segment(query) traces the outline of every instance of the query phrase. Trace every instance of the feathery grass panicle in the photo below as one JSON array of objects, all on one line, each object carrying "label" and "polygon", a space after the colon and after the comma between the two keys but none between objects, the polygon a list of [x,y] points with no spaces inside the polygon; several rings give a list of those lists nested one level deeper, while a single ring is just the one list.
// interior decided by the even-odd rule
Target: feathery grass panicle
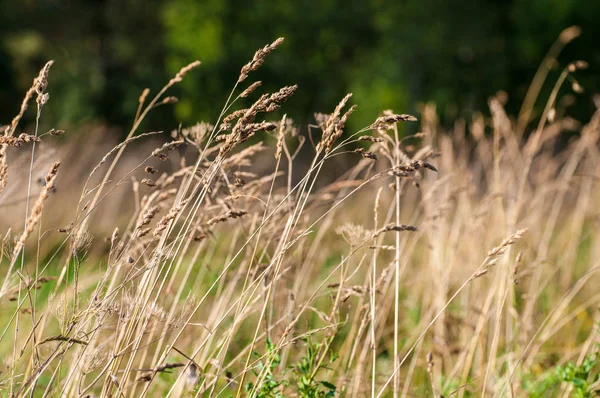
[{"label": "feathery grass panicle", "polygon": [[52,128],[45,134],[48,134],[54,136],[60,136],[66,133],[65,132],[65,131],[60,129],[56,129]]},{"label": "feathery grass panicle", "polygon": [[189,198],[182,201],[177,205],[172,208],[157,224],[154,231],[154,236],[159,236],[163,231],[169,227],[171,221],[174,220],[185,207],[189,201]]},{"label": "feathery grass panicle", "polygon": [[8,281],[12,271],[18,255],[24,247],[28,238],[34,230],[35,227],[39,222],[41,218],[44,205],[50,194],[54,190],[56,178],[60,164],[60,161],[54,162],[44,180],[44,185],[35,203],[31,212],[26,221],[24,230],[16,242],[12,252],[10,264],[7,273],[7,275],[0,291],[0,297],[4,296]]},{"label": "feathery grass panicle", "polygon": [[54,62],[53,60],[47,62],[41,70],[37,79],[35,83],[35,90],[38,96],[43,95],[47,87],[48,83],[49,73],[50,69]]},{"label": "feathery grass panicle", "polygon": [[321,140],[317,146],[317,152],[323,151],[327,154],[331,151],[335,142],[343,133],[344,126],[348,118],[356,108],[356,106],[352,106],[344,115],[340,116],[342,110],[352,96],[352,93],[349,93],[340,101],[334,110],[334,112],[330,115],[316,114],[317,122],[322,130],[322,136]]},{"label": "feathery grass panicle", "polygon": [[371,130],[390,130],[395,123],[402,122],[416,122],[417,118],[411,115],[405,114],[388,114],[390,115],[385,115],[377,118],[375,122],[371,126]]},{"label": "feathery grass panicle", "polygon": [[18,137],[8,136],[0,136],[0,144],[4,145],[5,144],[9,146],[17,147],[17,148],[21,147],[24,143],[35,142],[41,142],[40,138],[35,136],[22,133]]},{"label": "feathery grass panicle", "polygon": [[145,185],[149,187],[155,187],[156,185],[156,184],[152,179],[148,178],[143,178],[140,182]]},{"label": "feathery grass panicle", "polygon": [[283,148],[285,136],[286,123],[287,119],[287,115],[284,114],[280,122],[279,127],[279,132],[277,137],[277,141],[275,153],[275,158],[278,162],[281,158]]},{"label": "feathery grass panicle", "polygon": [[256,51],[251,61],[242,67],[238,80],[238,84],[245,80],[248,76],[248,74],[258,69],[264,62],[264,60],[269,54],[283,43],[284,39],[282,36],[270,44]]},{"label": "feathery grass panicle", "polygon": [[6,187],[8,180],[8,167],[6,157],[8,145],[17,146],[12,144],[25,142],[21,139],[14,141],[9,138],[13,136],[20,121],[28,107],[30,101],[37,92],[38,96],[38,102],[40,106],[47,101],[47,96],[44,96],[44,90],[46,89],[48,82],[49,71],[54,61],[52,60],[46,63],[44,67],[40,71],[38,77],[34,78],[32,86],[28,90],[21,104],[19,112],[13,119],[9,127],[5,129],[2,136],[5,140],[5,142],[0,142],[0,193]]},{"label": "feathery grass panicle", "polygon": [[488,252],[487,257],[490,259],[500,256],[505,253],[509,246],[514,244],[521,239],[526,232],[527,228],[518,230],[503,241],[500,245],[495,247]]},{"label": "feathery grass panicle", "polygon": [[261,81],[257,81],[253,83],[240,94],[241,99],[242,98],[245,98],[249,96],[252,93],[259,87],[263,84],[262,83]]},{"label": "feathery grass panicle", "polygon": [[170,80],[168,85],[171,86],[182,81],[184,76],[189,72],[194,69],[201,65],[201,61],[197,60],[193,62],[184,67],[182,67],[175,77],[174,77]]},{"label": "feathery grass panicle", "polygon": [[[35,226],[39,221],[41,217],[43,207],[45,202],[55,187],[55,182],[59,167],[61,163],[59,161],[55,161],[47,174],[44,178],[45,183],[38,198],[33,207],[31,214],[28,219],[25,229],[19,239],[19,246],[23,246],[28,236],[32,233]],[[21,248],[14,248],[17,251]]]},{"label": "feathery grass panicle", "polygon": [[342,236],[345,241],[352,247],[356,247],[361,245],[371,238],[372,232],[366,229],[361,225],[347,223],[336,228],[335,231],[338,235]]},{"label": "feathery grass panicle", "polygon": [[239,118],[233,127],[231,133],[227,134],[223,146],[220,147],[219,154],[223,157],[235,147],[245,142],[253,136],[256,132],[263,131],[273,131],[277,126],[273,123],[263,121],[258,123],[254,123],[254,119],[259,112],[264,112],[268,113],[277,110],[280,104],[286,101],[297,89],[297,85],[285,86],[275,93],[270,95],[266,94],[262,95],[250,108],[244,110],[238,114],[231,118]]}]

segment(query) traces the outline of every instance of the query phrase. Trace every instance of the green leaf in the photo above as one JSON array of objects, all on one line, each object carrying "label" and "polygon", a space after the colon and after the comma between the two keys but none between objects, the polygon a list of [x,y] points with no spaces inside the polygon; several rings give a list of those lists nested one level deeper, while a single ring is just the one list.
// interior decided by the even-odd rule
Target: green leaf
[{"label": "green leaf", "polygon": [[330,383],[326,381],[320,381],[319,383],[325,387],[331,390],[336,390],[336,386],[331,383]]}]

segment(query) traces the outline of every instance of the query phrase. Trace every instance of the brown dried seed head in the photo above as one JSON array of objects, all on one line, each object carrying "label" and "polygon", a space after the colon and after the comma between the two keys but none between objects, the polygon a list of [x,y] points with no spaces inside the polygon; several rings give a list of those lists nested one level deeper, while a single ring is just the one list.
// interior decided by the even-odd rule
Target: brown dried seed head
[{"label": "brown dried seed head", "polygon": [[52,185],[50,184],[54,182],[59,166],[60,168],[61,162],[59,161],[55,161],[52,166],[49,172],[45,177],[46,184],[46,188],[49,190],[53,188],[54,187],[53,183]]},{"label": "brown dried seed head", "polygon": [[230,210],[230,211],[224,214],[211,218],[207,223],[208,225],[212,225],[218,223],[226,221],[228,219],[232,219],[239,218],[247,214],[249,212],[245,211],[240,211]]},{"label": "brown dried seed head", "polygon": [[323,131],[321,140],[317,146],[317,151],[325,150],[325,153],[329,153],[333,147],[335,142],[343,133],[343,129],[346,121],[349,116],[357,106],[352,106],[340,119],[340,115],[342,110],[352,96],[352,93],[349,93],[339,102],[331,115],[315,114],[315,117],[319,126]]},{"label": "brown dried seed head", "polygon": [[[224,117],[223,122],[223,124],[228,124],[234,120],[244,115],[248,110],[249,109],[239,109]],[[222,130],[227,130],[231,128],[231,127],[227,128],[222,128]]]},{"label": "brown dried seed head", "polygon": [[418,228],[415,226],[401,224],[399,225],[389,225],[384,228],[384,232],[393,231],[399,232],[404,231],[412,231],[410,232],[418,231]]},{"label": "brown dried seed head", "polygon": [[240,95],[241,98],[245,98],[247,97],[259,87],[263,84],[262,83],[261,81],[256,81],[243,91]]},{"label": "brown dried seed head", "polygon": [[287,115],[283,115],[279,128],[280,126],[276,147],[275,157],[278,161],[281,157],[281,155],[283,150],[283,146],[285,135],[285,130],[287,119]]},{"label": "brown dried seed head", "polygon": [[361,136],[357,139],[362,141],[379,142],[383,142],[384,140],[384,139],[380,137],[365,136]]},{"label": "brown dried seed head", "polygon": [[15,258],[19,253],[21,249],[24,245],[28,237],[33,231],[35,226],[39,221],[41,217],[43,207],[46,200],[54,189],[55,181],[60,163],[59,161],[55,161],[45,178],[45,184],[34,206],[30,216],[26,221],[25,228],[13,250],[13,254],[12,258]]},{"label": "brown dried seed head", "polygon": [[116,227],[112,234],[110,239],[111,245],[115,243],[119,236],[119,229],[120,228]]},{"label": "brown dried seed head", "polygon": [[37,96],[36,101],[36,102],[40,107],[44,105],[48,102],[49,98],[49,94],[48,93],[44,93],[42,94]]},{"label": "brown dried seed head", "polygon": [[341,111],[346,105],[349,100],[353,95],[353,93],[348,93],[338,104],[335,109],[333,115],[335,117],[340,116],[338,115],[342,112]]},{"label": "brown dried seed head", "polygon": [[52,128],[54,129],[49,130],[48,133],[49,134],[55,136],[59,136],[64,134],[66,132],[63,130],[59,130]]},{"label": "brown dried seed head", "polygon": [[398,225],[392,224],[388,224],[388,225],[382,228],[381,228],[373,233],[371,238],[375,238],[378,236],[382,233],[394,231],[397,232],[401,232],[406,231],[413,232],[418,231],[418,227],[409,225],[402,224]]},{"label": "brown dried seed head", "polygon": [[170,80],[169,85],[172,85],[181,81],[185,75],[186,74],[193,69],[199,66],[201,62],[197,60],[195,61],[180,69],[180,70],[176,75],[175,77]]},{"label": "brown dried seed head", "polygon": [[376,154],[373,153],[365,150],[366,149],[361,148],[357,148],[354,152],[361,154],[362,157],[373,160],[377,160],[377,158]]},{"label": "brown dried seed head", "polygon": [[584,91],[583,87],[577,82],[576,81],[572,83],[572,87],[573,91],[579,94],[583,93]]},{"label": "brown dried seed head", "polygon": [[15,147],[21,147],[24,143],[35,142],[41,142],[40,138],[35,136],[22,133],[18,137],[8,136],[0,136],[0,144],[4,144]]},{"label": "brown dried seed head", "polygon": [[168,227],[170,222],[176,218],[177,216],[187,204],[189,201],[189,197],[188,199],[182,200],[179,205],[174,206],[157,224],[153,234],[154,236],[158,236]]},{"label": "brown dried seed head", "polygon": [[390,175],[392,175],[396,177],[407,177],[411,176],[411,171],[399,170],[393,170],[387,173]]},{"label": "brown dried seed head", "polygon": [[167,96],[169,97],[165,97],[161,102],[161,104],[171,104],[176,103],[178,102],[178,98],[174,96]]},{"label": "brown dried seed head", "polygon": [[285,86],[281,88],[278,92],[272,94],[269,99],[268,102],[275,102],[280,103],[285,101],[294,94],[298,87],[297,85],[292,85],[294,86]]},{"label": "brown dried seed head", "polygon": [[272,43],[256,51],[251,61],[242,67],[238,81],[241,82],[246,79],[249,73],[256,70],[264,63],[264,59],[285,40],[281,37]]},{"label": "brown dried seed head", "polygon": [[138,223],[136,228],[140,228],[149,224],[154,217],[158,212],[159,211],[159,207],[158,206],[154,206],[146,210],[141,219]]},{"label": "brown dried seed head", "polygon": [[478,278],[488,273],[490,271],[486,268],[483,269],[478,271],[473,275],[472,279]]},{"label": "brown dried seed head", "polygon": [[508,246],[512,245],[518,241],[525,233],[528,229],[522,229],[517,231],[513,234],[507,238],[498,246],[489,251],[487,256],[488,258],[497,257],[503,254],[507,250]]},{"label": "brown dried seed head", "polygon": [[19,148],[23,145],[23,141],[18,138],[19,137],[5,136],[0,136],[0,144]]},{"label": "brown dried seed head", "polygon": [[40,96],[42,95],[47,87],[50,67],[51,67],[54,61],[52,60],[47,62],[43,68],[42,68],[38,77],[36,80],[36,93]]},{"label": "brown dried seed head", "polygon": [[228,218],[233,218],[233,219],[242,217],[243,216],[247,214],[248,214],[248,212],[243,210],[239,211],[232,210],[228,212]]},{"label": "brown dried seed head", "polygon": [[134,235],[136,239],[139,238],[141,238],[145,236],[150,232],[151,228],[141,228],[137,230],[136,229],[135,235]]},{"label": "brown dried seed head", "polygon": [[79,230],[74,236],[72,247],[73,253],[79,256],[84,256],[89,249],[93,241],[94,236],[88,232],[90,231],[84,230]]},{"label": "brown dried seed head", "polygon": [[41,141],[39,137],[32,135],[30,135],[23,133],[19,135],[18,139],[25,143],[34,142],[39,142]]},{"label": "brown dried seed head", "polygon": [[174,149],[182,144],[183,144],[183,140],[175,140],[177,141],[173,141],[163,144],[162,147],[156,149],[150,154],[153,156],[157,156],[160,152],[165,151],[169,151]]},{"label": "brown dried seed head", "polygon": [[[219,127],[219,132],[227,131],[232,129],[233,125],[230,123],[221,123],[221,124]],[[218,137],[223,137],[222,135]]]},{"label": "brown dried seed head", "polygon": [[155,182],[151,179],[147,178],[145,178],[141,180],[141,183],[146,185],[150,187],[154,187],[156,186]]},{"label": "brown dried seed head", "polygon": [[385,130],[391,128],[391,125],[400,122],[413,122],[418,120],[414,116],[406,114],[391,114],[389,115],[385,115],[378,118],[376,120],[371,127],[371,128],[375,130],[380,129]]},{"label": "brown dried seed head", "polygon": [[236,177],[234,180],[234,186],[239,187],[241,187],[245,185],[246,183],[242,178]]},{"label": "brown dried seed head", "polygon": [[340,120],[337,127],[342,128],[344,127],[347,120],[352,113],[356,110],[357,106],[358,105],[352,105],[340,119]]},{"label": "brown dried seed head", "polygon": [[279,105],[276,103],[271,103],[266,109],[266,113],[267,111],[269,113],[274,112],[280,109],[280,105]]},{"label": "brown dried seed head", "polygon": [[155,174],[157,171],[158,170],[151,166],[146,166],[144,170],[146,171],[144,172],[151,174]]}]

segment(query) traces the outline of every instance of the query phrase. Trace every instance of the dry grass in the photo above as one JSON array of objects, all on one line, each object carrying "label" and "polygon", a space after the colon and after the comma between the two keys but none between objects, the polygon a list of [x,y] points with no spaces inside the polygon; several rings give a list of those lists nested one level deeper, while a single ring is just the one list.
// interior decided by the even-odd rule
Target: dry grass
[{"label": "dry grass", "polygon": [[[11,125],[0,138],[0,205],[3,209],[2,269],[5,276],[1,289],[0,388],[4,396],[213,396],[300,397],[427,396],[568,396],[580,387],[565,379],[556,381],[557,366],[593,364],[598,344],[600,244],[598,231],[600,110],[585,125],[568,118],[558,97],[565,82],[577,83],[573,76],[586,65],[576,62],[564,68],[537,126],[526,133],[533,110],[524,108],[517,122],[504,112],[502,96],[490,99],[490,119],[478,114],[471,121],[457,120],[451,132],[440,131],[432,103],[422,107],[419,133],[402,139],[402,123],[417,122],[415,117],[386,111],[357,133],[343,130],[354,108],[347,94],[330,114],[319,114],[305,133],[287,117],[266,121],[296,91],[296,85],[258,96],[260,81],[241,86],[284,40],[280,39],[258,51],[242,71],[218,120],[172,131],[171,141],[154,148],[148,143],[157,133],[141,133],[146,115],[157,106],[177,102],[166,92],[200,64],[195,62],[183,68],[150,102],[148,89],[142,93],[133,127],[124,141],[102,151],[95,145],[76,143],[46,152],[58,130],[30,135],[15,135],[28,104],[37,94],[37,121],[43,114],[51,62],[40,72]],[[38,187],[36,171],[51,162],[45,154],[63,156],[59,175],[57,162]],[[355,161],[336,181],[327,181],[328,168],[339,167],[341,157]],[[592,377],[599,372],[591,365],[587,389],[597,389]],[[310,145],[312,160],[301,159],[300,150]],[[578,131],[566,145],[559,142],[571,130]],[[535,103],[538,88],[528,94],[528,107]],[[239,104],[255,96],[246,108]]]}]

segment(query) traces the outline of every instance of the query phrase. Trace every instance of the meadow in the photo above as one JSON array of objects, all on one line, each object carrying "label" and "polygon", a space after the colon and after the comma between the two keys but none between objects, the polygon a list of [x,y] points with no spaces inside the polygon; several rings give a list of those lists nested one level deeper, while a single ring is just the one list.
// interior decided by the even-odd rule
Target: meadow
[{"label": "meadow", "polygon": [[[0,307],[0,396],[139,397],[401,397],[593,397],[599,391],[597,354],[599,345],[600,193],[600,105],[590,120],[580,122],[568,116],[574,95],[588,95],[575,79],[588,64],[578,60],[562,66],[558,81],[546,81],[560,49],[571,40],[566,30],[539,68],[518,116],[505,113],[506,92],[490,97],[489,108],[446,129],[439,124],[435,103],[422,104],[416,116],[385,109],[360,131],[344,128],[356,106],[350,93],[315,117],[313,126],[296,126],[285,101],[302,88],[292,85],[267,94],[251,76],[285,40],[279,39],[258,50],[242,70],[219,116],[192,126],[165,126],[165,131],[146,131],[145,122],[154,109],[177,102],[169,90],[202,66],[197,60],[184,67],[157,94],[143,89],[130,132],[122,142],[111,143],[110,133],[82,125],[85,135],[77,137],[57,129],[39,131],[45,103],[62,99],[51,96],[52,69],[62,67],[49,61],[34,80],[16,116],[0,135],[0,225],[2,233]],[[19,123],[27,112],[35,115],[35,129],[25,134]],[[538,98],[543,83],[554,87],[549,98]]]}]

